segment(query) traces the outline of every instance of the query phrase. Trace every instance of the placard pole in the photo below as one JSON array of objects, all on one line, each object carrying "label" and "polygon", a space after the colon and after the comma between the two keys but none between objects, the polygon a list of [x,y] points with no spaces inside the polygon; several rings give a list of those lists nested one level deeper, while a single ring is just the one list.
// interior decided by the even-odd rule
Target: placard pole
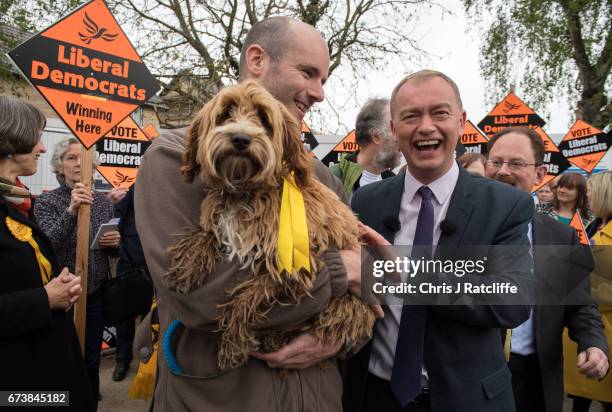
[{"label": "placard pole", "polygon": [[[81,276],[82,293],[76,305],[75,314],[75,326],[79,339],[82,352],[84,354],[86,319],[88,279],[89,236],[90,220],[90,204],[81,204],[78,210],[77,237],[77,245],[75,271],[76,276]],[[90,189],[92,189],[93,157],[95,146],[92,145],[88,150],[83,145],[81,148],[81,165],[80,182]]]}]

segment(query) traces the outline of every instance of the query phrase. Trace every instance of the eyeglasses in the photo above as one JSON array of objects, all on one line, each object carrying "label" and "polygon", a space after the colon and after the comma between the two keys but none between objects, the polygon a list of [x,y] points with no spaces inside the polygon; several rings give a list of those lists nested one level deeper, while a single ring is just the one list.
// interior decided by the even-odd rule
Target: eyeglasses
[{"label": "eyeglasses", "polygon": [[487,164],[489,167],[497,169],[502,168],[503,164],[507,164],[509,169],[514,170],[520,170],[528,166],[538,166],[541,164],[535,163],[527,163],[524,161],[517,159],[507,161],[503,161],[499,159],[488,159]]}]

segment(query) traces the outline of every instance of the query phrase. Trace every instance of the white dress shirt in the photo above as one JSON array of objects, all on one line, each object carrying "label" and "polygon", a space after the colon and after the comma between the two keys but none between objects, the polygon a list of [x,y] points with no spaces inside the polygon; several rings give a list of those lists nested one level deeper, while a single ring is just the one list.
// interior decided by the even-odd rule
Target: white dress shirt
[{"label": "white dress shirt", "polygon": [[[376,321],[372,350],[369,363],[369,372],[383,379],[390,380],[401,318],[402,306],[401,299],[398,304],[384,307],[385,317]],[[407,168],[405,176],[404,191],[402,195],[399,215],[400,229],[396,234],[394,240],[393,245],[411,246],[414,239],[419,211],[421,204],[421,197],[416,193],[423,184],[414,178]],[[459,167],[454,161],[452,166],[445,174],[435,181],[427,185],[433,193],[432,200],[434,212],[434,232],[433,237],[434,247],[438,242],[441,234],[440,223],[445,219],[452,193],[456,185],[459,175]],[[425,370],[423,371],[424,380],[427,376]]]},{"label": "white dress shirt", "polygon": [[380,174],[374,174],[364,169],[360,178],[359,185],[359,187],[362,187],[374,182],[382,180],[382,175]]}]

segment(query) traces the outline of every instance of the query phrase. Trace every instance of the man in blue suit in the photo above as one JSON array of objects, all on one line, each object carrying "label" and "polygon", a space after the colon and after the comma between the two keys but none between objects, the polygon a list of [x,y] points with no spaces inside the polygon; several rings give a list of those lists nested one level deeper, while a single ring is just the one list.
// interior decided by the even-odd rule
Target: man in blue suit
[{"label": "man in blue suit", "polygon": [[489,251],[486,271],[477,280],[484,283],[507,282],[518,287],[512,306],[490,304],[442,306],[386,306],[384,319],[377,321],[373,340],[343,365],[344,389],[343,402],[345,411],[514,411],[514,405],[510,374],[504,357],[499,328],[512,328],[524,322],[530,314],[529,297],[533,289],[532,265],[527,234],[528,224],[533,215],[533,203],[528,195],[500,183],[472,175],[460,168],[454,160],[454,150],[464,128],[466,116],[456,84],[443,73],[426,70],[405,77],[395,88],[391,97],[391,129],[407,162],[407,173],[360,188],[352,198],[352,207],[362,220],[393,245],[431,245],[448,250],[473,245],[486,245],[485,250],[492,251],[494,247],[523,250],[519,253],[495,254]]}]

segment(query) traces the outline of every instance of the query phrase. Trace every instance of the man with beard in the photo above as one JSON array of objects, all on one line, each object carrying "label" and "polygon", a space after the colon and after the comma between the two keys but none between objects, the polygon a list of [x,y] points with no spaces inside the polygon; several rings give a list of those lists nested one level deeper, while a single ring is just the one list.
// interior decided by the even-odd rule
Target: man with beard
[{"label": "man with beard", "polygon": [[[589,283],[585,282],[572,291],[572,305],[547,304],[534,306],[527,321],[512,330],[506,339],[510,339],[510,351],[509,366],[512,373],[512,384],[517,412],[539,411],[560,412],[563,408],[563,354],[562,339],[563,329],[567,327],[571,338],[578,344],[578,361],[576,366],[581,373],[592,379],[601,379],[607,372],[609,365],[607,356],[608,348],[601,318],[596,305],[590,296]],[[530,226],[530,237],[533,247],[535,275],[538,281],[536,296],[546,297],[553,290],[565,290],[581,267],[592,268],[592,258],[590,252],[580,260],[582,253],[576,253],[579,243],[574,229],[540,213],[535,213]],[[548,170],[543,163],[544,145],[536,132],[526,127],[510,127],[499,132],[488,141],[489,156],[485,173],[487,177],[503,182],[530,194],[534,185],[540,184]],[[558,249],[568,256],[576,256],[566,261],[551,253]],[[569,254],[570,245],[575,246]]]},{"label": "man with beard", "polygon": [[389,99],[369,99],[357,115],[355,130],[356,134],[356,142],[359,146],[359,151],[341,157],[339,163],[331,167],[331,171],[343,182],[343,188],[349,200],[356,189],[370,183],[396,175],[390,170],[399,164],[400,154],[396,142],[392,138],[389,128],[390,118]]}]

